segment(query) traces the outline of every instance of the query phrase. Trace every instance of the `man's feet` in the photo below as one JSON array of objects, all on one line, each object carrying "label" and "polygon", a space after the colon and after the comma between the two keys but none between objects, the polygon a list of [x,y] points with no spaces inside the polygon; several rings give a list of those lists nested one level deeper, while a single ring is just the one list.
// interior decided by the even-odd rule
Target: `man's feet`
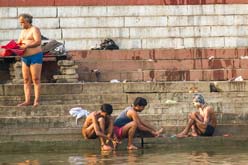
[{"label": "man's feet", "polygon": [[175,136],[178,138],[185,138],[189,136],[189,135],[182,132],[178,134]]},{"label": "man's feet", "polygon": [[195,137],[199,136],[198,135],[196,132],[191,132],[190,136]]},{"label": "man's feet", "polygon": [[133,145],[130,145],[126,147],[128,148],[126,149],[131,150],[137,150],[139,148]]},{"label": "man's feet", "polygon": [[112,147],[107,145],[102,145],[101,148],[102,151],[112,151]]},{"label": "man's feet", "polygon": [[17,106],[21,107],[19,106],[28,106],[32,104],[29,102],[25,102],[27,101],[24,102],[17,105]]},{"label": "man's feet", "polygon": [[39,102],[34,102],[33,107],[37,107],[39,104]]}]

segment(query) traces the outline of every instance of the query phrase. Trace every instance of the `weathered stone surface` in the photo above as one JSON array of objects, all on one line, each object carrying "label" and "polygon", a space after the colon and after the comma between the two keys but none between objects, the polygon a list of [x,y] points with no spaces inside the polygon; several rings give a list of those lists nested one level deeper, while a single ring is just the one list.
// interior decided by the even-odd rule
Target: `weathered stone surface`
[{"label": "weathered stone surface", "polygon": [[60,71],[62,75],[73,75],[77,74],[77,73],[76,69],[70,68],[62,69],[61,67]]},{"label": "weathered stone surface", "polygon": [[56,63],[60,66],[72,66],[76,63],[72,60],[60,60]]},{"label": "weathered stone surface", "polygon": [[78,83],[79,82],[78,79],[58,79],[57,78],[56,83]]},{"label": "weathered stone surface", "polygon": [[60,66],[60,69],[70,69],[68,68],[73,69],[78,69],[78,65],[75,65],[71,66]]},{"label": "weathered stone surface", "polygon": [[121,93],[119,94],[123,93],[123,84],[121,83],[88,83],[90,84],[87,83],[83,84],[83,93],[95,93],[104,94],[102,93],[106,94],[109,93],[107,94],[114,93],[114,94]]},{"label": "weathered stone surface", "polygon": [[55,80],[60,79],[78,79],[79,78],[78,74],[73,74],[75,75],[53,75],[53,77]]}]

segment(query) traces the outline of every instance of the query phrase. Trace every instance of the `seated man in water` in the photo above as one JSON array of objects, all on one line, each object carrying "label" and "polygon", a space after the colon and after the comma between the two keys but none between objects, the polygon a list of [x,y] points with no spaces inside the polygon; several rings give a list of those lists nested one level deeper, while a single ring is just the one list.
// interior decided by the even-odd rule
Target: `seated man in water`
[{"label": "seated man in water", "polygon": [[[180,133],[176,135],[178,136],[176,137],[188,137],[189,135],[194,136],[212,136],[216,127],[217,123],[215,114],[213,108],[206,103],[203,96],[199,94],[195,94],[193,98],[193,104],[196,109],[200,111],[199,112],[195,112],[189,113],[188,118],[188,122],[185,129]],[[191,134],[189,134],[190,129],[192,130]]]},{"label": "seated man in water", "polygon": [[161,129],[158,131],[156,130],[140,119],[138,112],[142,112],[147,104],[147,100],[141,97],[137,97],[134,102],[133,105],[128,107],[123,111],[120,114],[116,119],[114,123],[114,130],[115,136],[119,139],[127,137],[128,139],[128,144],[127,149],[131,150],[135,149],[139,149],[134,145],[133,144],[133,139],[136,131],[148,132],[149,133],[153,136],[157,137],[162,133],[163,129]]},{"label": "seated man in water", "polygon": [[82,128],[82,133],[85,139],[94,139],[98,137],[100,138],[101,148],[101,150],[106,151],[111,151],[112,149],[112,147],[108,144],[111,140],[115,148],[116,141],[113,138],[113,120],[111,115],[113,110],[112,105],[108,104],[103,104],[100,111],[95,111],[89,114],[86,119]]}]

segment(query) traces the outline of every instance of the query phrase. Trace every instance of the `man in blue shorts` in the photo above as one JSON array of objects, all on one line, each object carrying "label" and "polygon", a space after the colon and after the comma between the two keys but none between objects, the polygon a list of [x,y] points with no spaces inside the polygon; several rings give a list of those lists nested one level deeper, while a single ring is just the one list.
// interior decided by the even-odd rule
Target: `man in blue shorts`
[{"label": "man in blue shorts", "polygon": [[[32,19],[33,17],[29,14],[23,14],[19,15],[19,22],[22,28],[22,30],[17,43],[20,45],[20,48],[25,50],[23,55],[22,58],[22,71],[24,82],[24,87],[25,101],[17,105],[20,106],[25,106],[32,105],[35,107],[39,105],[40,89],[41,87],[40,82],[42,66],[42,61],[43,55],[41,47],[41,35],[40,31],[38,27],[32,25]],[[31,85],[32,81],[34,85],[34,92],[35,98],[33,104],[32,104],[30,99],[31,93]]]}]

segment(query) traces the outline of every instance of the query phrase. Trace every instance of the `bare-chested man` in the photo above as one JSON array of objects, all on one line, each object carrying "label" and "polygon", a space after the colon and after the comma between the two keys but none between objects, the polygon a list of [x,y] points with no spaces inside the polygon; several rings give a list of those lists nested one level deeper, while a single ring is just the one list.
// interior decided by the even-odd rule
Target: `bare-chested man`
[{"label": "bare-chested man", "polygon": [[[206,103],[203,96],[199,94],[195,94],[193,98],[193,102],[194,106],[200,112],[195,112],[189,113],[188,118],[188,122],[186,127],[181,133],[177,134],[177,137],[188,137],[189,135],[194,136],[212,136],[216,127],[217,123],[215,114],[213,108]],[[189,134],[190,129],[192,130],[191,134]]]},{"label": "bare-chested man", "polygon": [[33,104],[34,107],[39,105],[40,87],[41,89],[40,81],[42,66],[42,61],[43,55],[41,47],[41,35],[40,31],[38,27],[32,25],[32,19],[33,17],[29,14],[21,14],[19,17],[19,22],[22,28],[22,30],[20,36],[18,40],[18,44],[20,45],[20,48],[25,50],[22,59],[22,71],[24,82],[24,87],[25,101],[22,103],[18,104],[18,106],[25,106],[32,105],[30,98],[31,94],[31,82],[33,82],[34,86],[34,90],[35,98]]},{"label": "bare-chested man", "polygon": [[154,128],[150,126],[145,122],[141,120],[138,114],[138,112],[142,112],[147,104],[147,100],[146,99],[141,97],[137,97],[134,102],[133,105],[134,106],[128,107],[123,111],[120,114],[116,119],[114,123],[114,131],[115,135],[119,140],[122,138],[128,138],[128,144],[127,148],[128,150],[132,150],[139,149],[134,145],[133,144],[133,139],[136,132],[136,131],[147,132],[152,135],[156,137],[160,135],[163,131],[162,127],[159,131],[158,131],[154,129]]},{"label": "bare-chested man", "polygon": [[112,148],[108,143],[111,141],[113,144],[114,149],[117,142],[117,141],[113,139],[113,120],[111,115],[113,110],[112,107],[112,105],[108,104],[103,104],[100,111],[95,111],[89,114],[89,115],[86,119],[82,128],[82,133],[85,139],[94,139],[98,137],[100,138],[101,148],[101,150],[106,151],[110,151],[113,149]]}]

